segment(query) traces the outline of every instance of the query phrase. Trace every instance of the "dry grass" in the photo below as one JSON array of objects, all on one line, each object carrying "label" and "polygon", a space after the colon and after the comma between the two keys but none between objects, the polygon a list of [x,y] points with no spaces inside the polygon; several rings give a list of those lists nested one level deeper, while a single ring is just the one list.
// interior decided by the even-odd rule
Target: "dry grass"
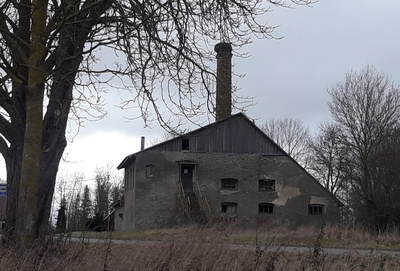
[{"label": "dry grass", "polygon": [[[204,229],[200,229],[195,226],[190,226],[186,227],[165,229],[156,229],[143,231],[125,232],[112,232],[112,239],[124,240],[163,241],[186,241],[188,240],[205,243],[216,243],[247,244],[252,245],[256,243],[256,236],[260,240],[274,246],[302,246],[313,247],[320,231],[319,227],[301,227],[294,229],[288,228],[283,226],[274,228],[259,228],[256,235],[256,229],[230,228],[219,228],[215,227]],[[375,249],[400,250],[400,232],[396,231],[387,232],[380,234],[376,234],[357,228],[343,228],[328,225],[324,227],[324,236],[322,243],[322,247],[357,249]],[[88,232],[80,233],[72,233],[71,235],[79,238],[83,237],[87,238],[104,239],[110,238],[110,233],[106,232]]]},{"label": "dry grass", "polygon": [[[399,241],[399,235],[376,236],[353,230],[340,231],[332,227],[326,227],[323,232],[314,229],[314,233],[308,228],[299,229],[295,232],[288,229],[270,230],[260,230],[258,235],[252,230],[228,229],[198,229],[194,227],[127,233],[113,233],[113,237],[117,237],[125,239],[158,240],[162,242],[137,242],[130,244],[99,243],[71,242],[64,240],[56,240],[45,249],[35,249],[21,254],[12,248],[0,247],[0,270],[20,271],[43,270],[81,270],[126,271],[133,270],[144,271],[148,270],[161,271],[199,270],[226,271],[250,271],[297,270],[301,271],[310,270],[366,270],[387,271],[400,270],[400,258],[387,256],[362,256],[355,254],[349,254],[337,256],[324,254],[324,242],[337,238],[351,242],[361,243],[365,242],[377,244]],[[286,244],[280,241],[293,242],[298,240],[314,246],[309,253],[289,253],[284,251]],[[234,246],[226,243],[234,243],[249,244],[246,246]],[[271,250],[264,250],[264,245],[278,247]],[[101,233],[103,238],[110,238],[110,233]],[[314,245],[320,243],[321,247]]]}]

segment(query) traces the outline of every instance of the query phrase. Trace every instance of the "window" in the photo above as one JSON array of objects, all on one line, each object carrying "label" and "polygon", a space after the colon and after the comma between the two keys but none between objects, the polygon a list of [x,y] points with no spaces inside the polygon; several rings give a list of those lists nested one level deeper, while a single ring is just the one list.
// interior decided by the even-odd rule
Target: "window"
[{"label": "window", "polygon": [[227,202],[221,204],[221,211],[222,213],[231,214],[237,214],[237,203]]},{"label": "window", "polygon": [[130,190],[134,189],[134,167],[131,167],[129,171],[129,188]]},{"label": "window", "polygon": [[261,191],[275,191],[275,180],[268,179],[258,180],[258,190]]},{"label": "window", "polygon": [[237,190],[238,188],[238,180],[236,179],[226,178],[221,180],[221,189],[226,190]]},{"label": "window", "polygon": [[146,168],[146,178],[153,178],[155,174],[155,166],[153,165],[147,165]]},{"label": "window", "polygon": [[274,207],[275,205],[271,203],[260,203],[259,206],[259,213],[263,213],[272,214],[274,211]]},{"label": "window", "polygon": [[309,205],[308,206],[308,214],[311,215],[322,215],[323,213],[323,209],[324,205],[320,204],[311,204]]},{"label": "window", "polygon": [[182,143],[181,147],[182,151],[189,151],[189,139],[182,139],[181,143]]},{"label": "window", "polygon": [[129,167],[131,168],[125,168],[125,191],[131,190],[134,189],[134,167]]}]

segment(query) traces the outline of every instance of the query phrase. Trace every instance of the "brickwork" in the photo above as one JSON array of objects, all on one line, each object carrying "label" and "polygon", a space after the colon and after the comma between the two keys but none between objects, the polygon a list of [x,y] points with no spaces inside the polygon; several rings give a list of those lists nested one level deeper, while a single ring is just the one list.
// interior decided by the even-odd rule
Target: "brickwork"
[{"label": "brickwork", "polygon": [[[248,226],[278,224],[292,225],[293,226],[318,222],[322,219],[333,223],[338,221],[338,205],[333,196],[326,190],[290,157],[283,155],[207,153],[145,151],[137,154],[135,165],[135,191],[128,192],[125,197],[123,220],[118,221],[118,215],[116,209],[116,230],[127,230],[166,227],[175,225],[179,220],[180,214],[176,197],[176,189],[180,179],[179,162],[184,163],[186,161],[194,164],[193,182],[197,182],[203,194],[207,199],[210,205],[212,217],[210,223],[235,223],[239,225]],[[275,191],[259,191],[258,181],[263,179],[270,179],[275,181]],[[233,178],[238,180],[237,190],[227,190],[221,189],[221,181],[225,178]],[[221,203],[237,203],[236,214],[222,213]],[[309,215],[309,204],[318,204],[323,205],[323,215]],[[274,203],[273,213],[259,213],[259,203]],[[148,178],[145,171],[147,165],[154,165],[155,171],[154,177]]]},{"label": "brickwork", "polygon": [[231,116],[232,100],[232,70],[231,72],[232,66],[231,62],[232,56],[232,46],[228,43],[219,43],[214,48],[217,53],[217,77],[216,84],[217,82],[216,95],[216,121],[222,120]]}]

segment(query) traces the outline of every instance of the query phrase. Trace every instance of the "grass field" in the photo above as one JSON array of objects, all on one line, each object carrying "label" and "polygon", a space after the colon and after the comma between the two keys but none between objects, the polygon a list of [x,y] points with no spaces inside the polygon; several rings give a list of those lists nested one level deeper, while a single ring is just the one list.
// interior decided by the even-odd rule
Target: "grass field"
[{"label": "grass field", "polygon": [[[119,270],[153,270],[157,271],[190,270],[225,270],[230,271],[243,270],[247,271],[264,270],[268,271],[277,270],[336,270],[382,270],[393,271],[400,270],[400,258],[396,256],[379,255],[373,256],[361,256],[354,253],[348,253],[341,255],[330,255],[325,253],[326,248],[332,247],[381,249],[400,250],[400,237],[397,231],[378,235],[355,229],[342,229],[335,227],[325,227],[324,229],[302,228],[291,230],[285,228],[262,230],[247,230],[230,228],[220,229],[216,228],[200,229],[193,227],[132,232],[75,233],[71,234],[83,242],[71,242],[66,238],[54,238],[53,242],[49,243],[46,249],[34,249],[23,254],[11,248],[1,247],[0,254],[0,270],[106,270],[110,271]],[[89,237],[94,238],[157,241],[127,244],[115,244],[111,242],[100,242],[88,243],[83,240]],[[285,247],[300,245],[312,247],[308,253],[293,253],[285,252]],[[266,247],[275,247],[272,251],[263,250]],[[246,244],[246,246],[235,246],[231,244]]]},{"label": "grass field", "polygon": [[[301,227],[296,229],[292,229],[283,227],[268,229],[248,229],[248,230],[232,228],[216,228],[200,229],[194,226],[186,227],[167,229],[158,229],[142,231],[126,232],[115,232],[111,233],[112,239],[125,240],[166,241],[185,241],[189,240],[204,243],[256,244],[257,240],[263,243],[267,243],[272,246],[304,246],[313,247],[321,231],[321,228],[309,227]],[[345,248],[354,249],[377,249],[400,250],[400,232],[396,231],[391,231],[380,234],[373,233],[355,228],[340,228],[336,226],[325,226],[323,230],[323,238],[320,239],[323,247]],[[110,238],[110,232],[74,232],[67,235],[79,238],[93,238],[97,239],[102,238]]]}]

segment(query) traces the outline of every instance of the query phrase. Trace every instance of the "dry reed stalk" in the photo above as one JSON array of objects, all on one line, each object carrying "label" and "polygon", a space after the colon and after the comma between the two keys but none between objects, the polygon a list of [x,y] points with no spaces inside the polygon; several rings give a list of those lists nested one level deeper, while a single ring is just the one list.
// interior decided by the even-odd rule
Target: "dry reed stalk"
[{"label": "dry reed stalk", "polygon": [[[295,238],[296,234],[288,229],[283,231],[260,229],[257,238],[252,230],[231,229],[227,230],[211,229],[198,229],[194,227],[180,229],[154,231],[154,233],[167,236],[160,242],[147,242],[121,245],[114,242],[88,244],[84,242],[72,242],[64,240],[56,241],[48,245],[46,249],[34,249],[21,254],[13,248],[0,246],[0,270],[15,271],[55,270],[60,271],[90,270],[136,271],[179,271],[183,270],[204,271],[246,271],[321,270],[368,270],[391,271],[400,270],[400,258],[387,256],[361,256],[356,254],[336,255],[324,254],[323,261],[313,261],[313,251],[306,253],[290,253],[284,251],[284,245],[280,251],[265,250],[257,254],[257,243],[266,246],[275,246],[279,241]],[[321,237],[317,246],[322,249],[324,240],[333,236],[337,236],[337,229],[332,229],[327,226],[324,230],[323,241]],[[302,228],[299,234],[304,234],[310,243],[317,244],[319,231],[309,232]],[[238,246],[226,245],[232,240],[237,240],[240,236],[245,240],[249,241],[247,246]],[[341,232],[342,236],[348,237],[351,230]],[[358,233],[357,238],[364,235]],[[280,239],[282,235],[286,239]],[[356,235],[352,231],[351,235]]]}]

